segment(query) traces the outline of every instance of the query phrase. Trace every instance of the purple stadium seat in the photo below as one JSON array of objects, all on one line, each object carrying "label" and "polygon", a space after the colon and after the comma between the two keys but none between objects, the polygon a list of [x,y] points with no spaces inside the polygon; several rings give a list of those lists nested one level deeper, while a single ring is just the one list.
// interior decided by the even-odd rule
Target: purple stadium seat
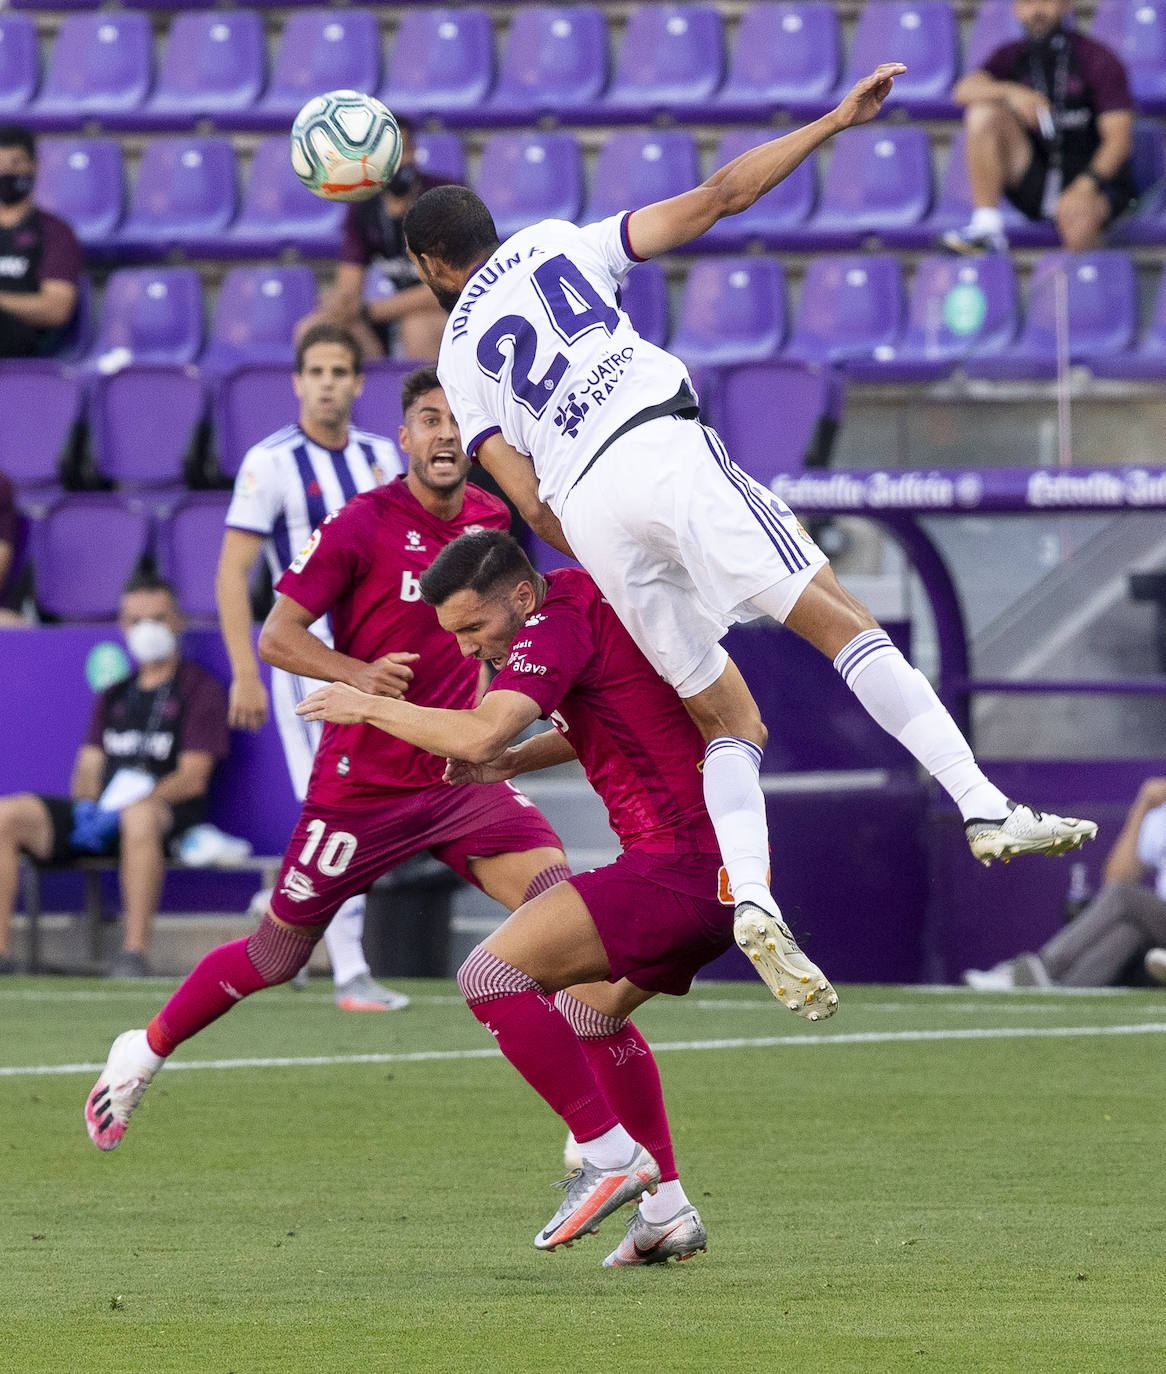
[{"label": "purple stadium seat", "polygon": [[653,259],[636,265],[630,272],[621,291],[620,304],[639,334],[653,344],[663,347],[667,344],[670,332],[670,309],[668,281],[661,264]]},{"label": "purple stadium seat", "polygon": [[253,9],[180,12],[172,22],[160,66],[156,88],[137,117],[141,127],[184,128],[204,119],[216,120],[251,109],[257,100],[265,82],[266,50],[261,18]]},{"label": "purple stadium seat", "polygon": [[485,144],[476,182],[493,216],[501,240],[543,219],[576,220],[581,206],[583,190],[582,157],[574,137],[570,133],[495,134]]},{"label": "purple stadium seat", "polygon": [[591,223],[621,211],[636,209],[691,189],[701,181],[696,145],[689,132],[678,130],[616,132],[609,136],[601,147],[592,172],[590,193],[581,222]]},{"label": "purple stadium seat", "polygon": [[724,35],[720,13],[713,7],[695,3],[672,4],[642,4],[632,12],[622,39],[615,74],[596,116],[606,120],[643,122],[662,112],[683,120],[687,113],[698,119],[724,80]]},{"label": "purple stadium seat", "polygon": [[729,365],[770,359],[780,351],[786,332],[785,280],[781,265],[773,257],[727,257],[703,259],[691,267],[683,294],[678,326],[670,347],[687,364],[695,366]]},{"label": "purple stadium seat", "polygon": [[884,0],[861,7],[851,46],[849,62],[837,93],[839,97],[857,80],[873,71],[882,61],[901,61],[907,68],[907,74],[897,77],[886,107],[903,109],[915,117],[950,118],[960,114],[949,94],[958,76],[958,25],[954,9],[944,0]]},{"label": "purple stadium seat", "polygon": [[81,381],[72,371],[50,361],[10,360],[0,362],[0,449],[3,470],[21,492],[53,489],[59,485],[61,462],[82,414],[85,393]]},{"label": "purple stadium seat", "polygon": [[214,252],[236,212],[238,173],[233,145],[226,138],[194,138],[178,135],[156,138],[145,146],[128,216],[118,233],[119,250],[128,260],[164,258],[173,247],[181,247],[192,253]]},{"label": "purple stadium seat", "polygon": [[875,349],[873,358],[847,363],[847,377],[858,382],[923,383],[943,377],[973,354],[982,356],[1005,348],[1015,336],[1019,320],[1018,294],[1011,256],[1003,254],[964,259],[936,253],[920,260],[909,294],[907,324],[901,341]]},{"label": "purple stadium seat", "polygon": [[781,359],[729,368],[720,378],[715,424],[733,461],[766,487],[776,475],[802,471],[807,453],[812,452],[821,422],[828,416],[831,405],[831,375],[828,367]]},{"label": "purple stadium seat", "polygon": [[389,54],[385,82],[377,96],[391,109],[416,119],[436,117],[446,124],[475,124],[494,80],[494,52],[492,22],[483,8],[431,8],[409,6],[404,12]]},{"label": "purple stadium seat", "polygon": [[1069,362],[1090,364],[1093,359],[1113,356],[1130,350],[1135,339],[1138,318],[1136,280],[1132,260],[1119,250],[1106,250],[1077,254],[1054,252],[1044,254],[1035,267],[1025,303],[1025,317],[1019,336],[1009,347],[986,357],[974,356],[964,366],[969,376],[991,380],[1054,379],[1057,372],[1057,339],[1058,295],[1064,290]]},{"label": "purple stadium seat", "polygon": [[36,32],[32,21],[24,15],[0,13],[0,115],[6,119],[21,113],[32,99],[37,89],[40,65]]},{"label": "purple stadium seat", "polygon": [[400,397],[402,381],[419,366],[425,365],[413,360],[375,359],[366,364],[364,387],[353,408],[353,424],[358,428],[389,437],[395,442],[402,417]]},{"label": "purple stadium seat", "polygon": [[467,179],[465,153],[460,137],[453,133],[421,133],[416,136],[415,145],[417,165],[425,172],[444,177],[453,182],[465,184]]},{"label": "purple stadium seat", "polygon": [[479,121],[530,124],[549,114],[559,120],[602,118],[600,99],[608,79],[608,41],[606,24],[601,10],[589,5],[550,6],[539,5],[516,12],[503,48],[497,85],[485,107],[479,111]]},{"label": "purple stadium seat", "polygon": [[87,121],[126,115],[140,108],[151,85],[153,65],[152,36],[148,17],[141,13],[118,11],[67,15],[59,28],[40,93],[21,118],[39,129],[68,129],[80,127]]},{"label": "purple stadium seat", "polygon": [[198,363],[204,373],[215,374],[230,372],[243,365],[257,363],[271,364],[290,369],[294,360],[293,330],[297,322],[315,308],[316,280],[312,270],[305,266],[283,267],[235,267],[223,279],[206,351]]},{"label": "purple stadium seat", "polygon": [[815,115],[830,107],[841,69],[841,33],[836,7],[810,0],[805,3],[776,3],[771,0],[759,0],[742,15],[726,81],[715,99],[720,118],[759,120],[770,118],[776,106],[798,116]]},{"label": "purple stadium seat", "polygon": [[1005,43],[1023,38],[1024,32],[1014,14],[1012,0],[980,0],[967,36],[963,69],[966,73],[979,69],[994,50]]},{"label": "purple stadium seat", "polygon": [[114,495],[103,493],[66,495],[34,526],[32,538],[36,602],[43,613],[71,620],[113,620],[117,614],[122,589],[149,545],[150,519],[145,510],[131,506]]},{"label": "purple stadium seat", "polygon": [[1090,369],[1096,377],[1126,380],[1159,382],[1166,380],[1166,269],[1159,279],[1150,319],[1145,332],[1133,350],[1090,360]]},{"label": "purple stadium seat", "polygon": [[381,43],[377,19],[368,10],[324,8],[292,13],[285,22],[267,90],[253,107],[226,117],[231,127],[285,128],[309,98],[322,92],[340,89],[374,92],[381,81]]},{"label": "purple stadium seat", "polygon": [[103,0],[56,0],[51,4],[46,4],[44,0],[9,0],[10,7],[17,10],[28,9],[39,10],[52,9],[56,10],[75,9],[92,9],[97,8]]},{"label": "purple stadium seat", "polygon": [[[692,246],[697,249],[714,249],[718,251],[741,251],[758,242],[769,248],[790,247],[797,243],[800,229],[812,213],[817,196],[817,165],[815,156],[811,155],[771,191],[743,213],[720,220]],[[713,166],[721,167],[748,150],[774,137],[776,131],[770,127],[729,131],[723,136],[716,150]]]},{"label": "purple stadium seat", "polygon": [[189,268],[144,268],[116,270],[109,278],[102,307],[99,333],[88,363],[99,371],[112,371],[130,364],[182,365],[194,362],[200,351],[203,337],[201,284],[198,272]]},{"label": "purple stadium seat", "polygon": [[184,475],[184,461],[206,412],[206,387],[194,367],[130,366],[114,374],[95,378],[90,397],[90,418],[95,464],[100,475],[126,488],[180,488]]},{"label": "purple stadium seat", "polygon": [[334,256],[339,248],[345,205],[326,201],[312,195],[299,181],[291,167],[286,135],[272,135],[261,140],[254,151],[239,216],[232,225],[220,251],[226,256],[268,258],[287,246],[294,246],[307,256]]},{"label": "purple stadium seat", "polygon": [[67,221],[84,247],[91,252],[100,252],[115,244],[125,205],[125,174],[121,144],[111,139],[49,138],[38,141],[38,167],[36,197],[38,203]]},{"label": "purple stadium seat", "polygon": [[[896,238],[897,246],[908,247],[925,246],[933,242],[946,230],[966,226],[972,215],[972,202],[966,162],[966,141],[962,127],[952,139],[933,214],[918,226],[918,239],[912,239],[910,228],[900,231]],[[1030,221],[1005,199],[1000,204],[1004,219],[1005,231],[1012,247],[1052,247],[1058,242],[1056,230],[1049,224]]]},{"label": "purple stadium seat", "polygon": [[1136,106],[1144,112],[1159,115],[1166,113],[1166,0],[1099,0],[1095,11],[1091,34],[1115,52],[1125,66]]},{"label": "purple stadium seat", "polygon": [[222,379],[214,398],[214,426],[220,468],[225,475],[234,477],[247,450],[256,443],[294,420],[298,412],[298,403],[294,394],[290,372],[286,366],[257,364],[243,367]]},{"label": "purple stadium seat", "polygon": [[896,232],[920,224],[930,208],[932,192],[930,150],[926,132],[916,125],[896,126],[878,123],[847,131],[835,141],[832,159],[825,175],[821,203],[815,215],[795,232],[798,246],[858,248],[866,237],[876,235],[890,241]]},{"label": "purple stadium seat", "polygon": [[899,259],[888,255],[845,255],[813,258],[804,276],[792,335],[787,346],[787,355],[809,361],[844,363],[850,359],[871,358],[877,348],[895,345],[902,329],[903,287]]},{"label": "purple stadium seat", "polygon": [[199,619],[216,619],[215,577],[227,510],[231,499],[231,492],[208,492],[187,493],[175,504],[164,521],[159,522],[157,541],[160,573],[174,586],[178,601],[187,615]]}]

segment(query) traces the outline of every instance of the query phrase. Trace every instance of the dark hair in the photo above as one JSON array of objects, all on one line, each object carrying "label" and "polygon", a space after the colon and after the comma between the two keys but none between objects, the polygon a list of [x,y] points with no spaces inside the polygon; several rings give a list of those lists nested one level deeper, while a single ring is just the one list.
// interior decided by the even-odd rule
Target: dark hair
[{"label": "dark hair", "polygon": [[522,548],[512,536],[500,530],[483,530],[462,535],[444,548],[420,580],[421,596],[428,605],[439,606],[459,591],[468,589],[483,595],[505,583],[512,587],[525,580],[535,582],[537,575]]},{"label": "dark hair", "polygon": [[0,124],[0,148],[21,147],[32,161],[36,162],[36,151],[33,133],[27,127],[17,124]]},{"label": "dark hair", "polygon": [[488,257],[499,245],[499,237],[491,214],[480,198],[466,186],[442,185],[426,190],[412,205],[404,217],[403,228],[408,248],[417,257],[426,255],[455,269],[467,268]]},{"label": "dark hair", "polygon": [[354,372],[359,375],[363,370],[363,355],[359,342],[351,332],[342,326],[331,323],[321,323],[313,326],[306,331],[297,344],[295,356],[295,370],[298,375],[304,371],[306,353],[313,346],[324,343],[338,344],[350,352]]},{"label": "dark hair", "polygon": [[412,136],[416,134],[416,124],[414,120],[406,115],[398,114],[394,114],[394,118],[399,130]]},{"label": "dark hair", "polygon": [[436,368],[432,366],[427,366],[415,370],[403,379],[402,383],[401,400],[402,415],[404,415],[419,397],[432,390],[440,388],[441,384]]},{"label": "dark hair", "polygon": [[141,592],[162,592],[169,595],[176,609],[180,606],[174,585],[151,569],[143,569],[132,574],[126,583],[121,593],[122,597]]}]

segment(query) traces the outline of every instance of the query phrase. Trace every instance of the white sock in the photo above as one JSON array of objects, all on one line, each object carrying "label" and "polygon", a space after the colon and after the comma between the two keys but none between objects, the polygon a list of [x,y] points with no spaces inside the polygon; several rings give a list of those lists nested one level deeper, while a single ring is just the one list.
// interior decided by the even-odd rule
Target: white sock
[{"label": "white sock", "polygon": [[703,772],[703,789],[706,808],[712,821],[735,903],[750,900],[771,914],[780,915],[768,883],[769,861],[768,828],[763,795],[759,786],[760,748],[748,741],[730,736],[714,738],[707,746]]},{"label": "white sock", "polygon": [[340,987],[356,977],[371,972],[365,957],[362,942],[364,924],[365,898],[362,893],[349,899],[341,906],[325,929],[324,940],[332,968],[335,987]]},{"label": "white sock", "polygon": [[1003,233],[1004,225],[1002,210],[995,206],[989,207],[978,207],[974,209],[969,227],[974,234],[994,235]]},{"label": "white sock", "polygon": [[689,1201],[679,1180],[672,1180],[658,1184],[655,1194],[644,1193],[639,1204],[640,1215],[648,1222],[659,1223],[666,1221],[677,1214],[682,1208],[689,1205]]},{"label": "white sock", "polygon": [[139,1066],[153,1075],[166,1063],[166,1058],[154,1052],[149,1043],[147,1030],[143,1029],[136,1033],[136,1038],[133,1043],[135,1060]]},{"label": "white sock", "polygon": [[605,1169],[616,1169],[628,1163],[638,1148],[637,1144],[622,1125],[618,1123],[601,1135],[591,1140],[577,1143],[579,1150],[584,1160],[596,1168]]},{"label": "white sock", "polygon": [[975,817],[989,819],[1006,817],[1010,810],[1006,796],[987,779],[978,766],[969,745],[923,675],[911,666],[880,628],[861,633],[849,642],[837,656],[833,663],[863,706],[879,725],[903,744],[953,798],[965,820]]}]

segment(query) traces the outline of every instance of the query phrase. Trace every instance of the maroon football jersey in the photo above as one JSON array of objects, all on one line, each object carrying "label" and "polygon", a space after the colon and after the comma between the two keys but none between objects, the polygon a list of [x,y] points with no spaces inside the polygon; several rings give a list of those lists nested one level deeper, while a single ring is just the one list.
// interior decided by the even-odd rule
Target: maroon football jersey
[{"label": "maroon football jersey", "polygon": [[[421,600],[419,578],[445,546],[462,534],[484,528],[509,529],[510,515],[502,501],[468,483],[461,515],[447,522],[427,512],[401,478],[353,497],[315,531],[305,550],[279,580],[276,588],[316,615],[330,614],[336,650],[368,663],[390,652],[420,653],[406,698],[418,705],[464,710],[475,704],[480,663],[462,657],[454,637],[440,628],[434,609]],[[441,782],[445,761],[368,725],[343,726],[325,723],[309,786],[315,802],[342,807],[368,793],[409,792]]]},{"label": "maroon football jersey", "polygon": [[718,844],[704,805],[701,770],[706,744],[675,692],[651,667],[588,574],[576,568],[550,573],[548,594],[536,614],[528,619],[490,690],[512,690],[530,697],[572,744],[592,785],[606,805],[613,828],[624,848],[656,853],[716,853]]}]

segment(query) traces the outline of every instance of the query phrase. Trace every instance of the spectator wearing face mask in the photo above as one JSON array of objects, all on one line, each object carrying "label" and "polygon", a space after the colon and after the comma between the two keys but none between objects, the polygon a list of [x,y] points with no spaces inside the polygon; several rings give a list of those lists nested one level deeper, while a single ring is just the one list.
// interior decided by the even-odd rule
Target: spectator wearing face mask
[{"label": "spectator wearing face mask", "polygon": [[[398,116],[402,139],[401,165],[380,196],[348,206],[338,267],[331,288],[321,293],[316,310],[299,323],[298,336],[320,322],[342,325],[355,335],[365,359],[386,355],[435,362],[447,317],[428,287],[422,284],[406,252],[402,222],[407,211],[425,190],[447,183],[447,179],[424,172],[417,166],[413,127],[408,120]],[[384,278],[393,288],[391,293],[365,302],[363,298],[368,268],[379,259]]]},{"label": "spectator wearing face mask", "polygon": [[147,951],[162,884],[167,844],[202,820],[212,773],[229,748],[226,694],[218,681],[196,664],[180,656],[179,643],[184,622],[171,585],[149,574],[132,578],[121,598],[119,624],[138,670],[102,692],[96,702],[88,733],[75,758],[69,798],[25,793],[0,799],[0,974],[16,971],[8,947],[21,853],[43,862],[62,862],[86,856],[117,855],[123,908],[123,946],[110,971],[113,977],[136,977],[148,974]]},{"label": "spectator wearing face mask", "polygon": [[21,125],[1,125],[0,130],[0,358],[47,356],[55,351],[76,309],[83,254],[75,235],[67,222],[36,205],[33,197],[36,175],[36,150],[32,134]]}]

